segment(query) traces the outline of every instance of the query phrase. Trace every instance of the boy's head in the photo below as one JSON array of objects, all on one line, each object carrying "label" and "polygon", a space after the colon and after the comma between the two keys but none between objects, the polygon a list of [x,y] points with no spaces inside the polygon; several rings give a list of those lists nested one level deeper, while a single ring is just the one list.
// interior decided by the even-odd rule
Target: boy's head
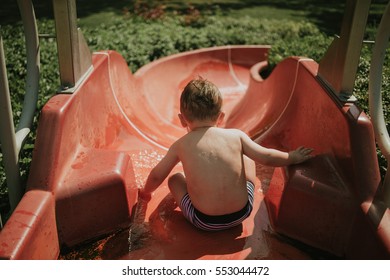
[{"label": "boy's head", "polygon": [[208,120],[213,121],[217,121],[219,116],[221,112],[222,102],[222,97],[220,92],[216,85],[202,78],[198,78],[191,81],[187,84],[183,91],[181,95],[180,102],[180,109],[181,113],[185,118],[188,121],[192,122],[196,120],[201,121]]}]

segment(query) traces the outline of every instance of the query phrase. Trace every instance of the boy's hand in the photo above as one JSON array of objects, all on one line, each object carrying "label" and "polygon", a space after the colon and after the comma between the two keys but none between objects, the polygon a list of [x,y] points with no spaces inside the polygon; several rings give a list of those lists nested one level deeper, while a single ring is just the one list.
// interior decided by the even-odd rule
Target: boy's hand
[{"label": "boy's hand", "polygon": [[142,188],[143,189],[139,189],[138,193],[138,197],[142,200],[146,202],[149,202],[151,199],[152,194],[149,192],[144,192],[146,191]]},{"label": "boy's hand", "polygon": [[302,146],[296,149],[296,150],[289,152],[289,159],[290,159],[292,164],[296,164],[301,163],[305,161],[314,157],[311,153],[312,153],[313,149],[309,148],[306,148]]}]

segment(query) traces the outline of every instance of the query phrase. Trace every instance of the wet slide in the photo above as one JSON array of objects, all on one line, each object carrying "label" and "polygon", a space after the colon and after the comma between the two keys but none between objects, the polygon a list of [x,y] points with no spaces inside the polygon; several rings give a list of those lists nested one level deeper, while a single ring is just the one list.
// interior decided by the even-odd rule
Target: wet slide
[{"label": "wet slide", "polygon": [[[343,105],[331,95],[317,78],[318,64],[311,59],[292,57],[281,62],[265,80],[259,73],[267,64],[268,46],[227,46],[193,51],[170,56],[148,64],[132,74],[123,58],[114,51],[100,52],[93,54],[93,71],[72,95],[59,94],[50,99],[42,110],[28,184],[28,190],[0,235],[0,258],[11,259],[58,258],[61,248],[68,248],[101,237],[99,259],[304,259],[316,257],[288,241],[284,242],[282,236],[286,236],[336,257],[357,258],[388,258],[390,250],[389,210],[383,207],[376,195],[380,181],[372,127],[367,117],[353,104]],[[219,87],[224,97],[225,127],[240,128],[261,144],[287,150],[303,145],[314,148],[317,157],[303,165],[274,169],[258,166],[255,206],[251,216],[239,227],[222,232],[210,233],[197,230],[185,221],[178,208],[174,206],[165,181],[155,193],[150,203],[144,208],[137,204],[137,190],[145,181],[150,170],[162,157],[172,143],[186,132],[180,125],[178,118],[180,93],[188,81],[199,76],[211,80]],[[143,227],[129,227],[137,221]]]}]

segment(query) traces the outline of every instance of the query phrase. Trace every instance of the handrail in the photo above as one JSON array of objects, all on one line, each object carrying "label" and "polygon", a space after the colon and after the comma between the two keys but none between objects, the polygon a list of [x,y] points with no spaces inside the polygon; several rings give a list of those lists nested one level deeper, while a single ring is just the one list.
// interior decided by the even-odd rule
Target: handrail
[{"label": "handrail", "polygon": [[11,211],[13,211],[23,196],[23,188],[21,184],[19,165],[19,154],[24,142],[30,131],[38,99],[40,60],[38,32],[33,5],[31,0],[18,0],[18,4],[24,27],[26,45],[27,63],[27,75],[24,101],[22,113],[15,133],[8,83],[2,39],[0,35],[0,98],[1,102],[0,113],[0,142],[1,142],[10,203]]},{"label": "handrail", "polygon": [[36,108],[38,99],[40,64],[40,59],[39,40],[37,26],[34,9],[31,0],[18,0],[19,7],[24,27],[24,31],[26,44],[27,66],[27,73],[25,94],[22,113],[16,131],[17,154],[19,152],[28,134],[29,134]]},{"label": "handrail", "polygon": [[21,186],[21,183],[18,159],[14,129],[13,117],[6,70],[5,59],[2,36],[0,34],[0,141],[3,155],[4,167],[7,180],[8,189],[10,205],[12,211],[17,206],[23,194]]},{"label": "handrail", "polygon": [[390,32],[390,1],[386,8],[379,25],[372,56],[369,77],[369,108],[377,142],[380,149],[387,161],[387,170],[383,184],[384,190],[384,200],[388,208],[390,208],[390,174],[389,170],[390,164],[390,138],[386,126],[383,111],[381,88],[382,82],[382,72],[386,51],[389,44]]}]

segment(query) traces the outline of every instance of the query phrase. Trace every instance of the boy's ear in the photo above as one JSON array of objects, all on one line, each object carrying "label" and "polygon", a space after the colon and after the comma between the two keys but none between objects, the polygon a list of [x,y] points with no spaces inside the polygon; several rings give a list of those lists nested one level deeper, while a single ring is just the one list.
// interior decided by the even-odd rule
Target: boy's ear
[{"label": "boy's ear", "polygon": [[220,112],[220,113],[217,120],[217,126],[221,124],[223,122],[225,115],[225,113],[224,112]]},{"label": "boy's ear", "polygon": [[184,128],[188,126],[188,124],[184,117],[180,112],[178,115],[178,116],[180,120],[181,124]]}]

